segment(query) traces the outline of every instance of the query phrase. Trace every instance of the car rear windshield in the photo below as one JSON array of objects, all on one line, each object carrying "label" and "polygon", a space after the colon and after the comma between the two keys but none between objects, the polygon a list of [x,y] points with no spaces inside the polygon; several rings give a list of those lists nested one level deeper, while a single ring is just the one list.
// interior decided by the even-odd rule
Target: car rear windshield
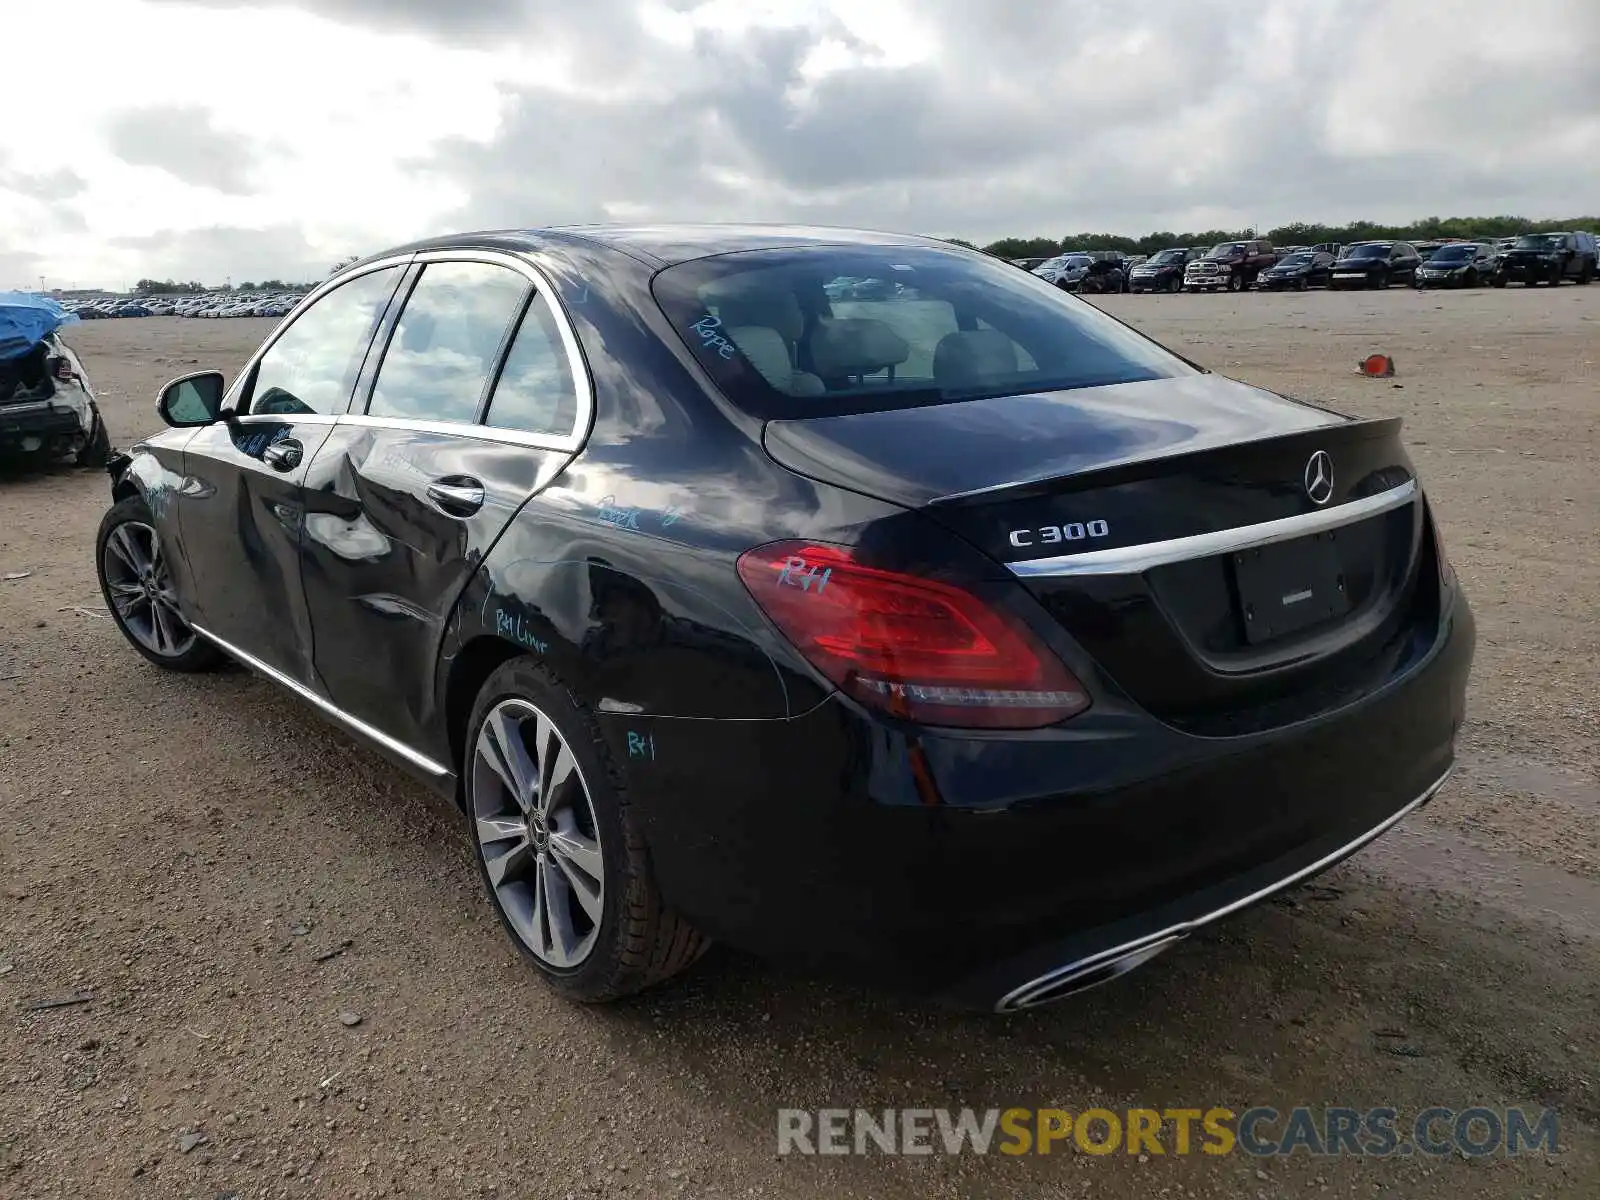
[{"label": "car rear windshield", "polygon": [[807,246],[720,255],[682,263],[660,272],[653,283],[656,300],[680,337],[719,387],[739,408],[765,419],[824,416],[977,398],[1145,381],[1195,373],[1197,369],[1127,327],[1043,280],[982,255],[927,247]]}]

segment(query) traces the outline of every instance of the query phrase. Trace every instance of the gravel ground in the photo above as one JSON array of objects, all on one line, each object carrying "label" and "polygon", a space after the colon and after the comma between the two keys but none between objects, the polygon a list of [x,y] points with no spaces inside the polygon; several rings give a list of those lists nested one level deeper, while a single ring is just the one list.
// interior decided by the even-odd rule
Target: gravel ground
[{"label": "gravel ground", "polygon": [[[479,888],[457,816],[270,686],[239,670],[198,678],[164,676],[124,647],[100,607],[90,544],[109,492],[102,474],[68,469],[0,478],[0,574],[31,572],[0,587],[0,1196],[41,1197],[869,1197],[873,1200],[1046,1197],[1596,1197],[1600,1186],[1600,746],[1596,703],[1600,522],[1600,289],[1108,298],[1105,307],[1224,373],[1367,415],[1404,415],[1413,454],[1442,512],[1447,545],[1480,619],[1480,647],[1460,772],[1435,803],[1367,852],[1308,887],[1192,940],[1118,984],[1013,1020],[956,1015],[781,973],[747,957],[716,950],[680,983],[602,1011],[550,999],[504,941]],[[1244,1107],[1298,1105],[1555,1107],[1561,1114],[1561,1154],[1475,1160],[1089,1156],[802,1159],[774,1154],[777,1107]],[[271,323],[147,318],[72,329],[119,445],[157,428],[151,396],[163,380],[199,365],[237,366]],[[1397,359],[1394,381],[1358,378],[1354,363],[1376,349]],[[37,1012],[26,1004],[76,993],[92,1001]]]}]

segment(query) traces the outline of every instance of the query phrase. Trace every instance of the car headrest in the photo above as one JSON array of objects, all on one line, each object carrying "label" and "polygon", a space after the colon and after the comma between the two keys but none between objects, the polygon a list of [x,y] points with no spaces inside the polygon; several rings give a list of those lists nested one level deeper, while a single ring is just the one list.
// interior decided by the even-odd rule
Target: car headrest
[{"label": "car headrest", "polygon": [[767,326],[742,326],[727,329],[727,336],[754,367],[775,389],[790,395],[820,395],[827,391],[821,379],[809,373],[796,371],[790,361],[788,346],[778,331]]},{"label": "car headrest", "polygon": [[716,306],[719,317],[724,327],[749,326],[764,326],[773,329],[787,342],[792,344],[800,338],[804,329],[804,316],[798,301],[791,292],[745,286],[706,297],[707,303]]},{"label": "car headrest", "polygon": [[1015,374],[1020,368],[1015,343],[1003,333],[996,330],[970,330],[950,333],[941,338],[935,349],[932,370],[935,382],[942,386],[964,386],[997,376]]},{"label": "car headrest", "polygon": [[909,356],[909,344],[884,321],[868,318],[835,318],[818,324],[809,339],[811,362],[816,374],[826,379],[869,374],[904,363]]},{"label": "car headrest", "polygon": [[729,327],[725,325],[727,335],[744,356],[771,385],[787,392],[794,370],[786,342],[777,330],[768,326],[752,325]]}]

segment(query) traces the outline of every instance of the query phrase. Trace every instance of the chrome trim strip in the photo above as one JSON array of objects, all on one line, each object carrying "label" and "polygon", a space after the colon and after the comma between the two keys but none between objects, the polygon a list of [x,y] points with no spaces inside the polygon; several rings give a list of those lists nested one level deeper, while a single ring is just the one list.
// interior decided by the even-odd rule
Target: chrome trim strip
[{"label": "chrome trim strip", "polygon": [[1038,578],[1135,574],[1163,565],[1240,551],[1322,532],[1390,511],[1413,501],[1419,492],[1414,478],[1394,488],[1333,507],[1261,523],[1132,546],[1008,563],[1009,570],[1021,578]]},{"label": "chrome trim strip", "polygon": [[233,657],[269,679],[288,689],[352,731],[366,738],[438,778],[443,778],[451,774],[449,769],[383,732],[351,715],[288,676],[198,625],[190,624],[193,629]]},{"label": "chrome trim strip", "polygon": [[1012,990],[996,1003],[995,1012],[1013,1012],[1030,1007],[1029,997],[1052,989],[1062,981],[1161,942],[1168,942],[1186,937],[1195,931],[1253,905],[1316,874],[1359,851],[1430,800],[1446,783],[1454,769],[1453,765],[1420,795],[1374,827],[1340,848],[1282,879],[1193,920],[1182,922],[1057,968]]}]

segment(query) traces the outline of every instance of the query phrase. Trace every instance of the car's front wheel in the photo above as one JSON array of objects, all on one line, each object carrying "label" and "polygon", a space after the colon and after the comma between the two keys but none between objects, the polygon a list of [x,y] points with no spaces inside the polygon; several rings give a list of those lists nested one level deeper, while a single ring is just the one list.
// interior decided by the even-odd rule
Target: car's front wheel
[{"label": "car's front wheel", "polygon": [[142,497],[130,496],[114,504],[101,520],[96,543],[98,575],[103,597],[114,621],[129,643],[150,662],[171,669],[189,672],[208,670],[222,661],[221,651],[197,635],[181,614],[171,572],[148,507]]},{"label": "car's front wheel", "polygon": [[484,684],[469,720],[463,770],[465,808],[485,886],[506,930],[555,991],[580,1002],[603,1002],[630,995],[676,974],[697,959],[710,942],[663,904],[654,880],[647,850],[621,781],[592,717],[553,676],[529,659],[518,658],[500,667]]}]

